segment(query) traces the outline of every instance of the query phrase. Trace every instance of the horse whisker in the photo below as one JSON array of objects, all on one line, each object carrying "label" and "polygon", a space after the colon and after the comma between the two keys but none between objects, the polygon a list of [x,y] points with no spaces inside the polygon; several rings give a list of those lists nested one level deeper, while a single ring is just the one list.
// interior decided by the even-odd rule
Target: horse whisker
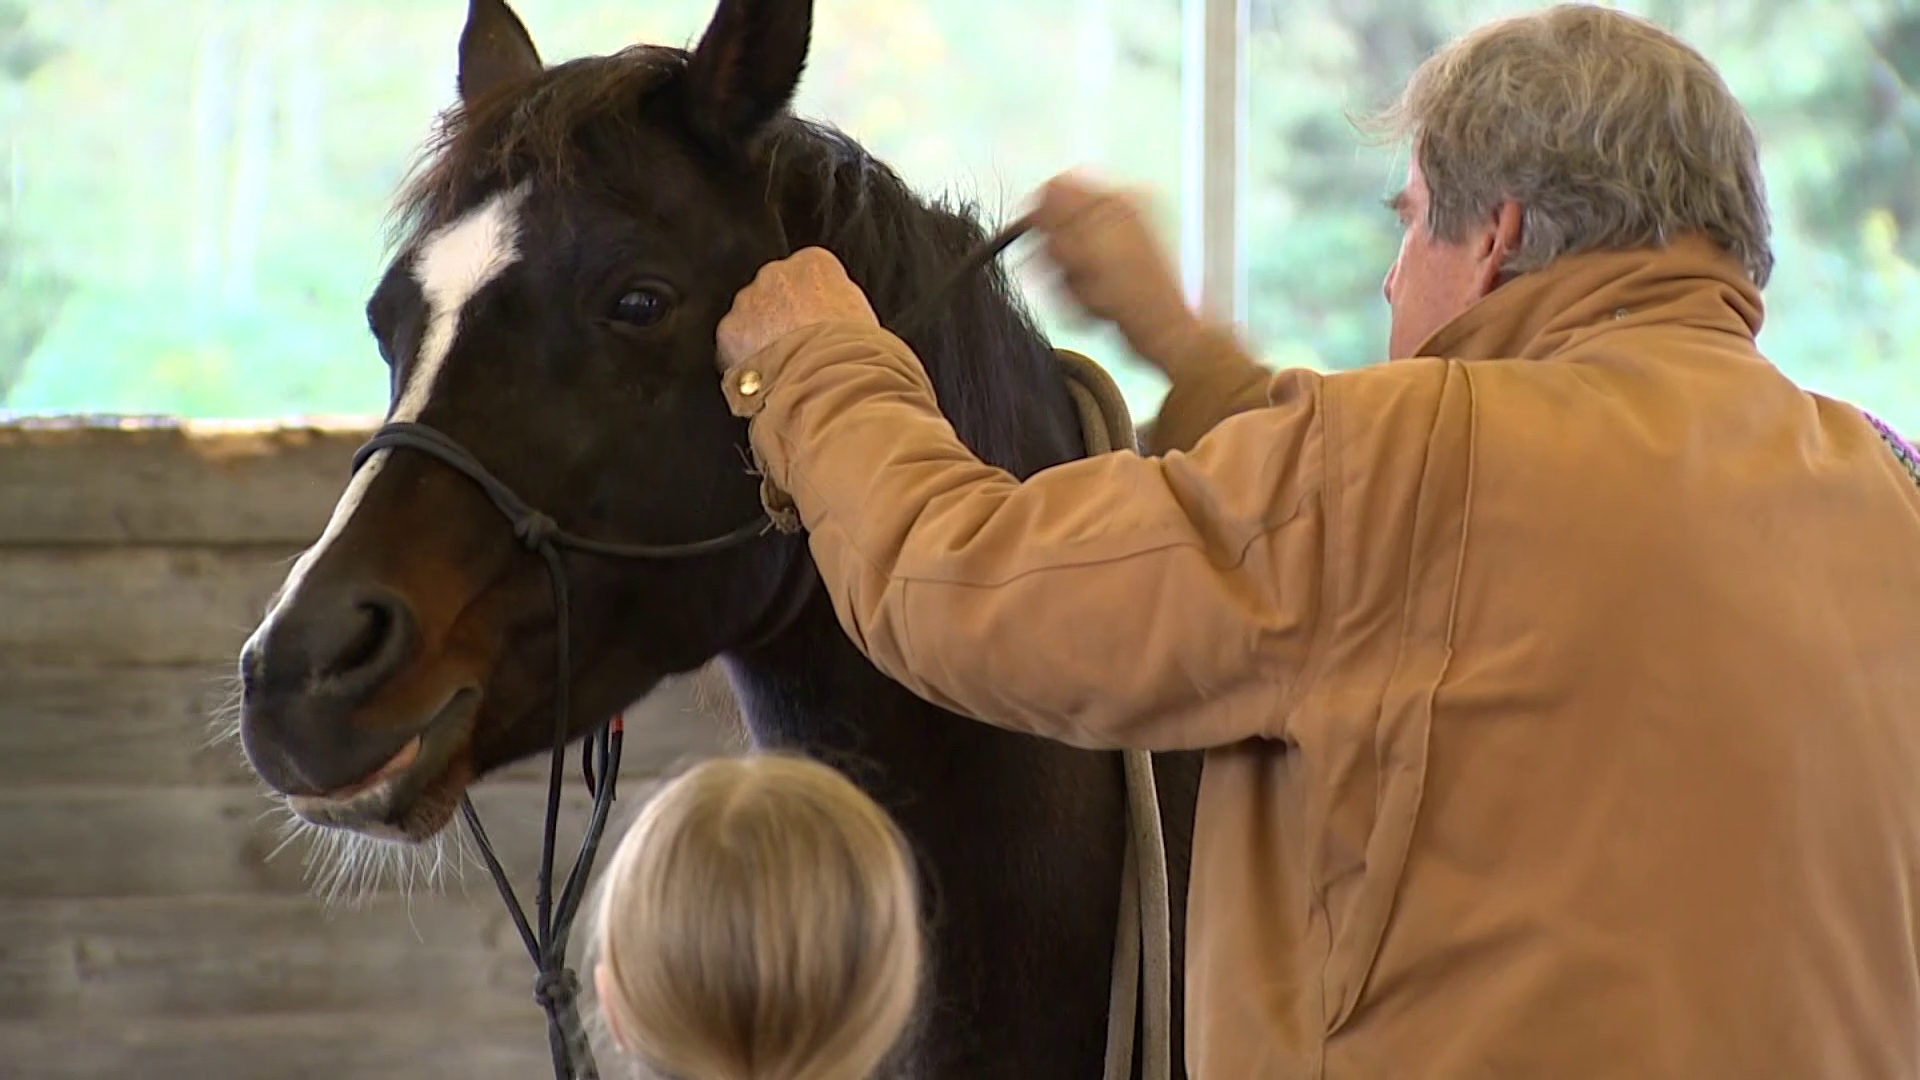
[{"label": "horse whisker", "polygon": [[224,693],[221,702],[212,708],[207,718],[209,730],[201,748],[210,749],[238,740],[241,724],[243,697],[241,679],[234,672],[211,677],[212,682],[223,687]]},{"label": "horse whisker", "polygon": [[396,892],[409,907],[416,892],[443,894],[449,882],[458,881],[464,889],[465,871],[474,858],[466,838],[456,830],[445,830],[420,843],[400,843],[346,830],[315,825],[295,815],[283,799],[274,807],[282,816],[280,841],[266,858],[270,861],[303,843],[303,880],[328,909],[363,909],[386,893]]}]

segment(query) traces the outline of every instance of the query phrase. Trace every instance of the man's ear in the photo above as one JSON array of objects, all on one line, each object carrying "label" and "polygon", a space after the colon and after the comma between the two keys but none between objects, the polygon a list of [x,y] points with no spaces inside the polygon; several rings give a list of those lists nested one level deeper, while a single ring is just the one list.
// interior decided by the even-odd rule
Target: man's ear
[{"label": "man's ear", "polygon": [[504,0],[470,0],[468,17],[459,42],[458,90],[463,102],[470,104],[480,97],[504,85],[537,76],[544,66],[524,25]]},{"label": "man's ear", "polygon": [[1505,198],[1495,208],[1481,247],[1481,260],[1482,292],[1490,292],[1507,278],[1506,266],[1520,247],[1523,235],[1524,216],[1521,205],[1511,198]]},{"label": "man's ear", "polygon": [[752,137],[790,103],[805,66],[811,36],[811,0],[721,0],[713,18],[690,56],[687,72],[687,120],[697,133],[721,150],[743,148]]}]

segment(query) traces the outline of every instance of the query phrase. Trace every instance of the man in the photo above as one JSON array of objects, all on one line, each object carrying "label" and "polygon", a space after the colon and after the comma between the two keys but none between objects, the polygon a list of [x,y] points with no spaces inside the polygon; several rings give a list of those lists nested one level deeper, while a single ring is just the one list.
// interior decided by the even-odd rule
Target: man
[{"label": "man", "polygon": [[1076,294],[1172,377],[1152,457],[1113,454],[1016,480],[973,459],[940,417],[923,371],[824,252],[804,252],[766,269],[719,328],[725,388],[770,479],[794,498],[843,624],[880,667],[925,697],[988,722],[1089,747],[1206,748],[1190,921],[1190,1066],[1200,1080],[1375,1077],[1900,1078],[1920,1077],[1920,488],[1858,411],[1796,389],[1755,348],[1772,256],[1754,138],[1740,108],[1703,58],[1648,23],[1602,8],[1567,6],[1484,27],[1426,62],[1385,121],[1414,151],[1398,208],[1405,240],[1386,281],[1394,363],[1333,375],[1265,371],[1183,307],[1170,270],[1125,200],[1064,178],[1041,193],[1040,220]]}]

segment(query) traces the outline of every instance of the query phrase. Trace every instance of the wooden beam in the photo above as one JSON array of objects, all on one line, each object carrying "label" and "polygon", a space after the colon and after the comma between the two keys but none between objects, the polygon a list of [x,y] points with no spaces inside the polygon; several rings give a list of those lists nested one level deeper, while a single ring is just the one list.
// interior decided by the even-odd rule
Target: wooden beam
[{"label": "wooden beam", "polygon": [[[284,812],[258,791],[245,788],[133,788],[43,787],[0,791],[0,899],[60,899],[312,894],[302,860],[311,848],[302,840],[280,850]],[[543,781],[482,783],[471,792],[501,860],[525,898],[531,892],[544,818],[546,787]],[[498,903],[478,856],[461,856],[465,830],[449,827],[447,857],[460,875],[448,888],[465,891],[476,903]],[[590,806],[581,784],[571,783],[564,789],[558,874],[569,866]],[[655,785],[645,782],[624,785],[608,830],[616,837]]]},{"label": "wooden beam", "polygon": [[252,782],[236,744],[211,742],[215,716],[232,696],[233,678],[231,665],[115,668],[51,666],[0,667],[0,791],[50,784],[243,784]]},{"label": "wooden beam", "polygon": [[319,900],[302,896],[214,897],[39,901],[0,903],[0,1010],[0,1021],[98,1015],[131,1021],[281,1013],[426,1010],[449,1014],[508,1012],[527,1004],[534,973],[503,905],[478,892],[471,896],[384,897],[364,910],[330,912]]},{"label": "wooden beam", "polygon": [[185,544],[265,544],[304,547],[318,537],[347,479],[352,452],[370,433],[376,421],[362,418],[297,425],[151,421],[21,421],[0,426],[0,545]]},{"label": "wooden beam", "polygon": [[[234,694],[228,666],[82,667],[70,666],[0,667],[0,791],[52,785],[253,786],[256,782],[235,740],[214,741],[215,719]],[[728,751],[739,745],[737,718],[704,682],[710,673],[670,680],[627,710],[622,774],[643,779],[674,770],[692,760]],[[504,770],[487,780],[544,781],[549,755],[543,754]]]},{"label": "wooden beam", "polygon": [[293,550],[285,547],[177,548],[102,546],[0,549],[0,664],[85,666],[91,665],[230,664],[285,576]]},{"label": "wooden beam", "polygon": [[199,1021],[124,1022],[111,1015],[0,1023],[0,1075],[35,1080],[405,1080],[524,1080],[551,1075],[543,1017],[529,999],[520,1009],[484,1015],[432,1010],[430,1002],[415,1012],[363,1012],[294,1017],[252,1017]]}]

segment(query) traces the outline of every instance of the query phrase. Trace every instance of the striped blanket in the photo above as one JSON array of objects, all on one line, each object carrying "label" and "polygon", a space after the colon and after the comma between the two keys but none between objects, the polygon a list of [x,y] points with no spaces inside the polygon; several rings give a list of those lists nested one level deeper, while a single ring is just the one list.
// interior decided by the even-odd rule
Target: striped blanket
[{"label": "striped blanket", "polygon": [[1876,429],[1895,455],[1904,465],[1917,484],[1920,484],[1920,451],[1897,434],[1886,424],[1863,410],[1863,414],[1872,426]]}]

